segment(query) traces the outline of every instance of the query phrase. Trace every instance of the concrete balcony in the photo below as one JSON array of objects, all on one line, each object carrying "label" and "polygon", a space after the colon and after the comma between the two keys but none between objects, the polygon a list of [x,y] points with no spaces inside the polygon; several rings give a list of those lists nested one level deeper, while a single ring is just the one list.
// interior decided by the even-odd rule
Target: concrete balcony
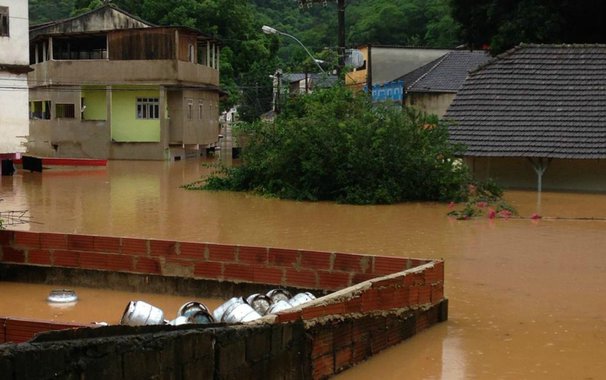
[{"label": "concrete balcony", "polygon": [[78,85],[82,84],[114,85],[123,84],[156,85],[186,84],[219,86],[219,71],[207,66],[176,60],[122,60],[63,60],[61,61],[48,61],[32,65],[33,71],[28,74],[28,80],[30,87],[53,85]]}]

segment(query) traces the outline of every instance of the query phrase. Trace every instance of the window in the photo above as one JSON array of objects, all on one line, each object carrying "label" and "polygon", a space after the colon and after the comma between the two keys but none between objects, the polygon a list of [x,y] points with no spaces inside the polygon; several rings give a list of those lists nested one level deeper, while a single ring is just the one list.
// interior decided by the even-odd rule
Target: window
[{"label": "window", "polygon": [[200,101],[198,105],[199,117],[200,120],[202,120],[203,116],[203,102]]},{"label": "window", "polygon": [[50,113],[51,101],[31,101],[30,104],[30,119],[41,119],[50,120]]},{"label": "window", "polygon": [[9,30],[9,11],[8,7],[7,7],[0,6],[0,36],[4,36],[8,37],[10,35]]},{"label": "window", "polygon": [[159,119],[159,98],[137,98],[136,109],[137,112],[136,117],[138,119]]},{"label": "window", "polygon": [[52,46],[53,50],[53,58],[56,60],[77,60],[100,59],[107,59],[107,38],[105,35],[93,36],[87,36],[59,37],[54,37]]},{"label": "window", "polygon": [[75,118],[75,105],[73,104],[58,104],[60,103],[56,104],[56,118]]},{"label": "window", "polygon": [[187,118],[188,120],[192,120],[193,118],[193,100],[188,100],[187,109]]}]

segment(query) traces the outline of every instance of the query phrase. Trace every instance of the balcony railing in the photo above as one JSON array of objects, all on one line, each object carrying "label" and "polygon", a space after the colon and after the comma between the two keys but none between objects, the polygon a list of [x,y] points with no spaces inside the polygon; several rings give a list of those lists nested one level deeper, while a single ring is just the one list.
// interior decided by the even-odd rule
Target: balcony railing
[{"label": "balcony railing", "polygon": [[139,84],[154,84],[159,85],[184,84],[219,86],[219,71],[207,66],[193,63],[174,60],[130,60],[126,61],[108,60],[66,60],[56,61],[52,60],[32,65],[35,70],[27,75],[30,86],[62,85],[77,85],[81,84],[96,85]]}]

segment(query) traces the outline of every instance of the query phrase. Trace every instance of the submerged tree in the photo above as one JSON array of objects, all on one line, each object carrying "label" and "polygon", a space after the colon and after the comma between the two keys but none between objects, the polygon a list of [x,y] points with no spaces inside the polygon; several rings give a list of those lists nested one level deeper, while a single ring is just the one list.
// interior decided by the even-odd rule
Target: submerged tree
[{"label": "submerged tree", "polygon": [[387,204],[410,200],[447,200],[464,198],[470,177],[467,169],[457,158],[462,148],[448,142],[447,128],[435,117],[413,110],[374,105],[366,95],[353,93],[348,89],[337,87],[322,90],[290,100],[274,123],[261,122],[241,124],[238,132],[246,138],[241,165],[222,169],[200,183],[187,185],[191,189],[251,191],[282,198],[301,200],[335,200],[339,202],[355,204]]}]

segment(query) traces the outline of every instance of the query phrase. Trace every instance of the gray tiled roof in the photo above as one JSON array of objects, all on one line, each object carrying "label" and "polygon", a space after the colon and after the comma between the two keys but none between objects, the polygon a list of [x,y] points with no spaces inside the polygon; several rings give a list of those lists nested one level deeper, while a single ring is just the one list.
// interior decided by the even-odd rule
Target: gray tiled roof
[{"label": "gray tiled roof", "polygon": [[[309,80],[317,87],[331,87],[337,82],[338,78],[336,75],[325,74],[317,73],[308,73],[307,75]],[[305,80],[306,74],[304,73],[283,73],[283,80],[290,83],[297,82]]]},{"label": "gray tiled roof", "polygon": [[466,156],[529,157],[583,159],[606,158],[606,45],[521,45],[490,61],[470,74],[446,113],[445,118],[451,120],[450,135],[451,141],[467,145]]},{"label": "gray tiled roof", "polygon": [[404,83],[408,92],[457,92],[463,84],[469,72],[475,69],[482,64],[490,60],[489,54],[485,51],[454,50],[435,60],[407,74],[400,78]]}]

